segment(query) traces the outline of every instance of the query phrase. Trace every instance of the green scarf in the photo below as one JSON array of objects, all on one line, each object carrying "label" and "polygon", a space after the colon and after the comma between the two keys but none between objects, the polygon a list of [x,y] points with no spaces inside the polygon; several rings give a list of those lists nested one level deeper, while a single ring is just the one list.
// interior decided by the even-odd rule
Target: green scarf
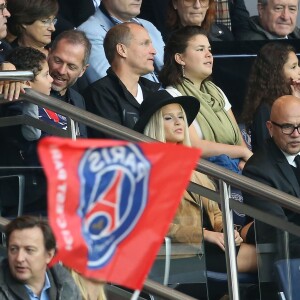
[{"label": "green scarf", "polygon": [[200,89],[197,89],[191,81],[184,79],[182,84],[175,86],[179,91],[183,95],[193,96],[199,100],[200,104],[200,110],[196,118],[203,134],[204,139],[216,142],[233,145],[241,145],[241,137],[239,128],[235,122],[233,122],[231,118],[224,109],[225,103],[224,97],[219,89],[215,84],[210,81],[204,81],[201,85]]}]

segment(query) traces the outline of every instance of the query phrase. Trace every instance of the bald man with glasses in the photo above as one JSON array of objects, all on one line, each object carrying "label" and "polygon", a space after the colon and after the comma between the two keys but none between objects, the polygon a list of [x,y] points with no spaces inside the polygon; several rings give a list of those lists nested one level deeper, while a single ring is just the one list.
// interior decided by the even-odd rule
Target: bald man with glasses
[{"label": "bald man with glasses", "polygon": [[[243,170],[243,175],[265,184],[296,197],[300,198],[300,99],[291,95],[279,97],[274,103],[271,110],[270,120],[266,124],[271,137],[260,147],[247,162]],[[244,194],[244,202],[250,205],[299,225],[300,225],[300,219],[299,214],[281,207],[281,206],[267,202],[256,196]],[[300,249],[300,244],[297,240],[297,251],[294,252],[295,255]],[[300,256],[300,251],[297,255]]]}]

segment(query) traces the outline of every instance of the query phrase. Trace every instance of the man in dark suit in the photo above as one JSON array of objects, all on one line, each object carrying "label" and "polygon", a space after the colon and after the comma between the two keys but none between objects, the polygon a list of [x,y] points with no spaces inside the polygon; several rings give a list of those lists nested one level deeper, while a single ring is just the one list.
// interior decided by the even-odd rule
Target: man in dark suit
[{"label": "man in dark suit", "polygon": [[[132,129],[139,117],[139,111],[140,105],[145,97],[150,93],[156,91],[160,88],[160,84],[142,77],[144,75],[154,71],[154,58],[157,52],[153,47],[151,39],[146,29],[139,24],[131,22],[126,22],[113,26],[108,32],[104,40],[104,47],[106,58],[111,66],[107,71],[107,75],[91,84],[85,91],[83,95],[86,100],[87,110],[101,117],[105,118]],[[88,136],[95,138],[102,138],[104,134],[89,127]]]},{"label": "man in dark suit", "polygon": [[[243,175],[268,185],[296,197],[300,198],[300,102],[298,98],[289,95],[278,98],[274,103],[272,107],[270,119],[266,124],[268,128],[271,138],[267,140],[263,146],[248,160],[243,170]],[[258,197],[244,193],[244,202],[250,205],[299,225],[300,225],[300,219],[299,214],[284,208],[276,204],[269,203]],[[299,244],[294,244],[298,250],[300,249]]]}]

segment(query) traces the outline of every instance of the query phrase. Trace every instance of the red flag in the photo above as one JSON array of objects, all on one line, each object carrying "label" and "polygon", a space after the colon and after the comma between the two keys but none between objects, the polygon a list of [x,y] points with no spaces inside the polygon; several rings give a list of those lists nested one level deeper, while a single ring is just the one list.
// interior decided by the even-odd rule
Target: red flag
[{"label": "red flag", "polygon": [[142,143],[136,144],[123,141],[109,140],[80,140],[74,141],[69,139],[50,137],[41,140],[38,147],[39,156],[46,173],[48,184],[48,211],[49,221],[57,240],[58,251],[55,259],[76,270],[87,277],[118,284],[134,289],[140,289],[149,271],[178,206],[196,163],[200,157],[201,150],[178,145],[159,143]]}]

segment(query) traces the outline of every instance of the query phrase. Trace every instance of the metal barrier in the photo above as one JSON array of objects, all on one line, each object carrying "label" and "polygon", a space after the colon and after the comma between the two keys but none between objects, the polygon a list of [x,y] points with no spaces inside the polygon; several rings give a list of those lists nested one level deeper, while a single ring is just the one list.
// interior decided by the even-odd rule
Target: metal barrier
[{"label": "metal barrier", "polygon": [[[225,239],[225,245],[227,265],[228,285],[230,299],[239,300],[239,295],[235,251],[234,236],[231,209],[236,209],[259,220],[263,221],[271,225],[288,231],[300,237],[300,227],[263,212],[244,204],[238,203],[230,199],[230,186],[236,187],[247,193],[265,198],[266,200],[280,205],[296,212],[300,214],[300,208],[299,199],[243,176],[237,174],[202,159],[197,165],[196,170],[218,179],[221,187],[219,192],[212,191],[198,185],[191,183],[188,189],[193,192],[198,193],[220,203],[223,211],[223,220]],[[52,110],[63,115],[66,115],[74,121],[79,122],[117,138],[135,142],[153,142],[154,140],[130,129],[103,118],[82,110],[74,106],[52,97],[46,96],[29,89],[26,93],[19,98],[21,99]],[[176,291],[165,290],[166,288],[147,279],[144,286],[144,291],[154,292],[158,295],[163,296],[168,296],[168,299],[193,299],[190,297],[180,298],[183,294],[172,297]],[[1,97],[0,98],[0,103],[6,102]],[[0,227],[4,221],[0,218]]]}]

